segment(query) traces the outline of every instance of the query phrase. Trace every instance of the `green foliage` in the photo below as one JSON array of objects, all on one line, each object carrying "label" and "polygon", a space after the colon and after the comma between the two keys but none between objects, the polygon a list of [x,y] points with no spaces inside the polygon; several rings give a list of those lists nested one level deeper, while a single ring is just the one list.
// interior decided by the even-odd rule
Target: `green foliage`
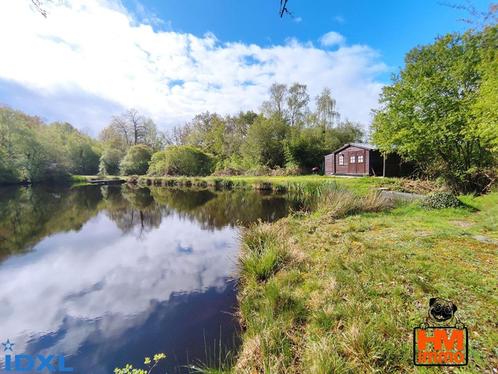
[{"label": "green foliage", "polygon": [[97,143],[87,136],[81,133],[69,124],[56,123],[49,125],[44,124],[39,118],[26,115],[3,106],[0,110],[0,183],[38,182],[53,180],[67,179],[68,173],[93,173],[97,172],[98,156],[98,148]]},{"label": "green foliage", "polygon": [[478,70],[482,78],[479,91],[472,107],[472,112],[474,119],[472,125],[479,138],[491,149],[495,156],[498,155],[498,63],[498,56],[497,52],[498,46],[498,26],[487,28],[480,39],[479,52],[481,61],[478,66]]},{"label": "green foliage", "polygon": [[123,157],[123,153],[120,149],[108,148],[102,154],[100,158],[99,167],[99,174],[104,175],[118,175],[120,171],[120,162]]},{"label": "green foliage", "polygon": [[214,163],[213,157],[197,148],[189,146],[171,146],[162,151],[155,153],[152,157],[148,173],[149,175],[160,176],[172,175],[195,176],[202,176],[212,174]]},{"label": "green foliage", "polygon": [[0,196],[0,261],[9,255],[20,253],[32,249],[35,244],[47,236],[60,232],[79,230],[84,223],[97,214],[99,202],[103,199],[98,188],[79,188],[71,189],[40,185],[29,188],[3,187]]},{"label": "green foliage", "polygon": [[453,208],[462,206],[461,202],[453,193],[449,192],[436,192],[432,193],[425,197],[423,204],[426,208],[434,209]]},{"label": "green foliage", "polygon": [[156,126],[153,120],[142,115],[136,109],[130,109],[120,115],[113,117],[110,124],[101,131],[99,137],[106,148],[112,148],[121,150],[124,154],[132,145],[145,144],[154,150],[158,150],[163,147],[164,139],[164,134],[158,131]]},{"label": "green foliage", "polygon": [[126,155],[123,159],[120,164],[120,168],[121,174],[126,175],[143,175],[147,173],[147,172],[152,155],[152,150],[148,146],[141,144],[130,147]]},{"label": "green foliage", "polygon": [[148,368],[144,369],[135,368],[130,364],[125,365],[125,367],[121,368],[114,368],[114,374],[151,374],[154,368],[158,365],[160,361],[166,359],[166,355],[163,353],[159,353],[155,354],[153,358],[147,357],[144,360],[144,365]]},{"label": "green foliage", "polygon": [[263,116],[258,116],[248,131],[246,141],[242,146],[242,153],[244,158],[252,165],[264,165],[270,167],[281,166],[285,165],[284,142],[288,132],[288,125],[283,119],[277,116],[266,118]]},{"label": "green foliage", "polygon": [[306,128],[299,131],[294,131],[287,141],[288,150],[289,154],[286,153],[286,159],[291,159],[295,165],[304,170],[310,170],[314,167],[319,167],[323,162],[323,156],[330,153],[344,144],[352,142],[359,141],[363,136],[363,132],[359,124],[345,121],[335,128],[318,125]]},{"label": "green foliage", "polygon": [[497,25],[479,33],[451,34],[438,39],[432,44],[412,49],[406,56],[406,66],[394,80],[393,85],[384,87],[381,99],[383,108],[376,113],[373,125],[373,139],[382,151],[387,152],[395,150],[405,159],[417,162],[421,169],[429,175],[442,175],[453,190],[462,191],[481,191],[490,181],[486,176],[485,169],[496,165],[496,147],[498,140],[496,103],[498,99],[496,80]]},{"label": "green foliage", "polygon": [[182,128],[175,128],[167,139],[172,144],[194,146],[215,157],[217,171],[229,173],[235,170],[245,171],[244,174],[253,175],[259,172],[263,175],[286,175],[311,171],[312,167],[320,167],[323,163],[323,156],[345,143],[358,141],[364,136],[360,125],[348,122],[338,123],[339,113],[335,111],[335,101],[327,88],[316,98],[317,104],[316,112],[311,112],[308,106],[310,99],[305,84],[294,83],[289,89],[286,85],[274,83],[269,90],[269,99],[262,104],[262,114],[257,115],[253,112],[242,112],[235,116],[222,116],[208,112],[200,114]]},{"label": "green foliage", "polygon": [[81,133],[68,123],[53,123],[48,126],[47,131],[49,135],[51,145],[59,151],[62,155],[62,162],[69,173],[83,175],[92,175],[97,173],[99,164],[100,152],[97,142],[89,137]]}]

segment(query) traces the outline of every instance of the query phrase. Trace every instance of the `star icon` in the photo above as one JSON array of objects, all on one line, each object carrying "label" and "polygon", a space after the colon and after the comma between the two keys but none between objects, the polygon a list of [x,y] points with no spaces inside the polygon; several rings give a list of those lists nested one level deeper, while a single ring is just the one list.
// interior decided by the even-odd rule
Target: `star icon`
[{"label": "star icon", "polygon": [[14,350],[12,348],[15,344],[11,342],[10,341],[9,339],[4,343],[1,344],[4,346],[4,352],[9,350],[10,351]]}]

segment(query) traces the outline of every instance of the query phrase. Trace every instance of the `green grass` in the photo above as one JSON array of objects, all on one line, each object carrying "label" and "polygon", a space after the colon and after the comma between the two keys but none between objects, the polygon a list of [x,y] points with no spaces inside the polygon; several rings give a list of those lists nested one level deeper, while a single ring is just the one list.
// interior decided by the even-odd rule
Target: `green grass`
[{"label": "green grass", "polygon": [[[249,229],[244,235],[240,267],[241,282],[239,292],[240,316],[244,329],[242,345],[234,371],[238,373],[361,373],[438,372],[446,370],[416,368],[412,363],[412,330],[425,318],[429,298],[438,296],[450,299],[458,305],[460,318],[469,328],[469,366],[459,371],[468,373],[489,372],[498,365],[496,345],[498,334],[496,327],[498,304],[496,281],[498,277],[497,245],[476,238],[494,239],[498,230],[498,192],[479,197],[463,196],[464,208],[428,210],[415,203],[391,209],[374,195],[359,197],[338,191],[327,195],[326,204],[312,213],[295,215],[271,224],[260,224]],[[254,264],[259,257],[262,264]],[[252,260],[248,267],[247,256]]]},{"label": "green grass", "polygon": [[88,175],[71,175],[70,178],[70,183],[72,187],[75,187],[91,185],[90,180],[111,180],[122,179],[126,180],[129,178],[126,176],[110,176]]},{"label": "green grass", "polygon": [[333,177],[313,175],[306,176],[286,176],[264,177],[243,176],[225,177],[217,177],[213,176],[203,177],[153,177],[143,176],[139,177],[138,182],[144,185],[167,186],[195,187],[229,189],[253,189],[270,190],[278,192],[291,191],[314,191],[324,185],[332,184],[342,188],[346,188],[361,194],[365,194],[373,188],[384,187],[396,187],[399,183],[399,179],[389,178],[365,177],[357,177],[353,178],[343,177]]}]

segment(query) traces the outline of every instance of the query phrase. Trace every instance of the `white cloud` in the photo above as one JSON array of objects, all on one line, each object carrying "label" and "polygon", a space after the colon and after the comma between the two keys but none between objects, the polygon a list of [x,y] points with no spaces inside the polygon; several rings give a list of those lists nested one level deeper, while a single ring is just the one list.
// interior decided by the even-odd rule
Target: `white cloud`
[{"label": "white cloud", "polygon": [[[238,230],[228,227],[209,232],[175,214],[163,217],[159,227],[138,238],[134,235],[124,235],[111,220],[102,213],[86,223],[78,232],[59,233],[46,238],[25,256],[13,257],[2,263],[0,270],[0,280],[5,286],[0,289],[0,298],[2,305],[0,312],[0,328],[3,338],[9,337],[16,343],[16,352],[24,352],[30,342],[43,336],[50,335],[59,337],[49,351],[71,355],[75,354],[85,340],[92,336],[100,336],[102,340],[120,340],[127,329],[134,326],[139,327],[150,317],[153,302],[167,303],[174,294],[191,294],[212,288],[222,291],[226,286],[226,280],[236,273],[236,263]],[[64,324],[71,320],[80,322],[81,329],[71,328],[63,334]],[[179,252],[179,248],[190,248],[190,253]],[[101,321],[97,325],[91,321]]]},{"label": "white cloud", "polygon": [[345,19],[345,18],[340,15],[338,15],[333,18],[334,21],[340,24],[344,24],[346,20]]},{"label": "white cloud", "polygon": [[320,39],[320,42],[322,46],[327,46],[325,47],[340,45],[344,45],[346,40],[345,40],[344,36],[339,33],[334,31],[330,31],[322,36]]},{"label": "white cloud", "polygon": [[[265,98],[269,86],[276,81],[290,84],[295,81],[306,83],[313,97],[326,86],[331,88],[343,117],[369,123],[370,110],[375,107],[382,84],[375,77],[386,69],[375,50],[365,45],[346,45],[343,35],[332,32],[321,38],[322,45],[338,45],[336,50],[326,50],[294,40],[286,44],[263,47],[258,45],[220,41],[211,33],[200,36],[179,32],[155,30],[150,21],[137,19],[118,2],[111,0],[64,1],[63,5],[49,8],[49,15],[46,19],[29,8],[29,1],[1,0],[0,5],[0,42],[2,46],[2,57],[0,61],[0,79],[35,92],[46,107],[51,106],[50,114],[58,114],[60,120],[70,118],[75,125],[95,133],[104,126],[117,107],[124,108],[134,107],[153,117],[163,128],[182,123],[198,113],[206,110],[224,113],[234,113],[240,110],[257,109]],[[114,110],[110,115],[88,116],[89,108],[83,108],[76,115],[55,104],[69,93],[75,96],[95,97],[92,102],[100,100]],[[0,97],[0,101],[8,101],[9,97]],[[101,113],[103,106],[96,111]]]}]

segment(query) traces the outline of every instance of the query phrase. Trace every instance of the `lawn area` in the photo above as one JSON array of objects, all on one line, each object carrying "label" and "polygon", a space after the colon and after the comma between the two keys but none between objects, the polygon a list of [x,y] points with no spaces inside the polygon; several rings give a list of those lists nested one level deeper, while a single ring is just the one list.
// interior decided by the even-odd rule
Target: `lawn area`
[{"label": "lawn area", "polygon": [[[432,190],[438,189],[437,183],[426,181],[417,181],[399,178],[367,177],[346,177],[311,175],[303,176],[236,176],[218,177],[214,176],[200,177],[159,177],[141,176],[136,178],[138,183],[144,185],[167,186],[228,188],[250,188],[266,190],[283,191],[301,190],[307,188],[314,188],[328,184],[334,184],[341,188],[347,189],[356,193],[363,195],[375,188],[385,187],[392,190],[422,193],[426,193]],[[129,179],[135,177],[123,177]]]},{"label": "lawn area", "polygon": [[169,176],[160,177],[148,176],[113,176],[101,177],[94,175],[72,175],[73,183],[84,183],[92,179],[122,179],[142,185],[150,185],[168,187],[192,187],[229,189],[248,188],[265,190],[284,191],[301,190],[308,187],[313,188],[331,184],[354,192],[358,194],[363,195],[376,188],[385,188],[393,190],[424,194],[441,188],[437,183],[424,180],[413,180],[401,178],[374,177],[370,176],[364,177],[332,176],[312,175],[290,176],[210,176],[203,177]]},{"label": "lawn area", "polygon": [[[458,307],[457,315],[469,329],[469,366],[455,371],[469,373],[490,372],[498,366],[498,328],[498,295],[496,289],[498,274],[498,192],[480,197],[461,196],[467,207],[435,210],[427,210],[416,203],[381,212],[356,214],[337,219],[325,210],[307,214],[296,214],[272,224],[256,225],[245,232],[243,239],[239,293],[240,316],[244,330],[242,338],[243,342],[234,370],[238,373],[348,373],[451,372],[443,368],[426,369],[412,366],[412,331],[427,315],[429,297],[442,297],[452,300]],[[343,183],[357,183],[361,191],[363,180],[357,179]]]}]

